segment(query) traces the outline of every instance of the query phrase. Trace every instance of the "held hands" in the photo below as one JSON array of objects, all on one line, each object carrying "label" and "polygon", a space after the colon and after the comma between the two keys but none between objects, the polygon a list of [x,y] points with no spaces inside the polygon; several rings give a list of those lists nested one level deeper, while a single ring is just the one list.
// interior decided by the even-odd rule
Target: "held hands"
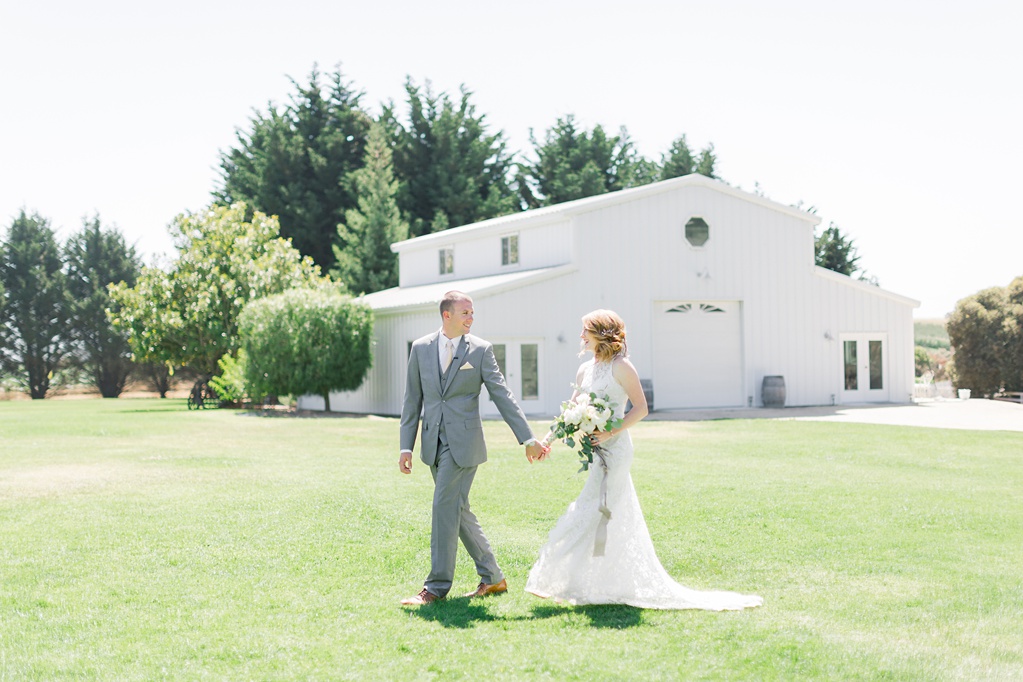
[{"label": "held hands", "polygon": [[544,461],[550,451],[550,447],[544,442],[538,441],[525,446],[526,456],[529,463],[533,463],[535,461]]}]

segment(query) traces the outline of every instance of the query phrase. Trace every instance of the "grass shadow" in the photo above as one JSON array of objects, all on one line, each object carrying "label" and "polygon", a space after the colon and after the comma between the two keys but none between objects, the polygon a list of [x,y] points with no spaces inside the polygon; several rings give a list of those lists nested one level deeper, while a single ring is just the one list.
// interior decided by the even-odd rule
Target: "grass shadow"
[{"label": "grass shadow", "polygon": [[467,629],[478,623],[501,621],[525,621],[565,617],[581,614],[587,618],[591,627],[603,629],[625,629],[643,625],[643,610],[627,605],[592,605],[574,606],[554,603],[534,605],[527,616],[504,616],[491,613],[487,606],[492,600],[481,601],[476,599],[454,598],[434,602],[429,605],[407,609],[408,613],[427,621],[436,622],[447,628]]},{"label": "grass shadow", "polygon": [[632,606],[615,604],[605,605],[562,606],[545,604],[531,607],[531,617],[536,619],[549,618],[580,613],[587,617],[591,627],[606,629],[625,629],[643,625],[643,610]]},{"label": "grass shadow", "polygon": [[379,419],[384,418],[377,415],[345,412],[328,412],[316,410],[309,410],[290,408],[237,408],[237,416],[266,418],[315,419]]},{"label": "grass shadow", "polygon": [[428,605],[406,609],[409,613],[427,621],[437,622],[446,628],[466,629],[472,627],[478,622],[490,622],[505,619],[491,613],[482,602],[465,598],[436,601]]}]

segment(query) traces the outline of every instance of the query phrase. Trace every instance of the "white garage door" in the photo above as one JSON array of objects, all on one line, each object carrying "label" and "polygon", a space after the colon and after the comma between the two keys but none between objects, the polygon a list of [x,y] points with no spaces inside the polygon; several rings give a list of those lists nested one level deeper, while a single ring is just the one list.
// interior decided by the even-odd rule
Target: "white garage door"
[{"label": "white garage door", "polygon": [[742,341],[741,304],[737,302],[684,301],[655,303],[653,326],[654,373],[653,377],[654,405],[656,409],[744,406],[742,375]]}]

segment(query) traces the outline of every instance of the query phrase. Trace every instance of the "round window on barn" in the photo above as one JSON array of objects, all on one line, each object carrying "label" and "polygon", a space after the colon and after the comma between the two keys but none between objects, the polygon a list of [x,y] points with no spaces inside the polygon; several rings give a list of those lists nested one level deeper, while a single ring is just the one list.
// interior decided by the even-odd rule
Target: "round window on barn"
[{"label": "round window on barn", "polygon": [[684,231],[687,242],[694,247],[702,247],[709,240],[709,226],[703,218],[697,217],[693,217],[686,223]]}]

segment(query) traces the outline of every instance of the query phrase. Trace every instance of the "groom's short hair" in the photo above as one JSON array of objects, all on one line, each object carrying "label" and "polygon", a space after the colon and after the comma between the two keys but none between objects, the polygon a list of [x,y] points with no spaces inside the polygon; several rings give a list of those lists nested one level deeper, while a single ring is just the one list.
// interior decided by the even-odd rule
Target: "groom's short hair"
[{"label": "groom's short hair", "polygon": [[454,290],[446,293],[442,299],[440,306],[440,312],[442,316],[445,311],[452,312],[456,303],[462,301],[467,301],[472,302],[472,298],[467,294],[460,291]]}]

